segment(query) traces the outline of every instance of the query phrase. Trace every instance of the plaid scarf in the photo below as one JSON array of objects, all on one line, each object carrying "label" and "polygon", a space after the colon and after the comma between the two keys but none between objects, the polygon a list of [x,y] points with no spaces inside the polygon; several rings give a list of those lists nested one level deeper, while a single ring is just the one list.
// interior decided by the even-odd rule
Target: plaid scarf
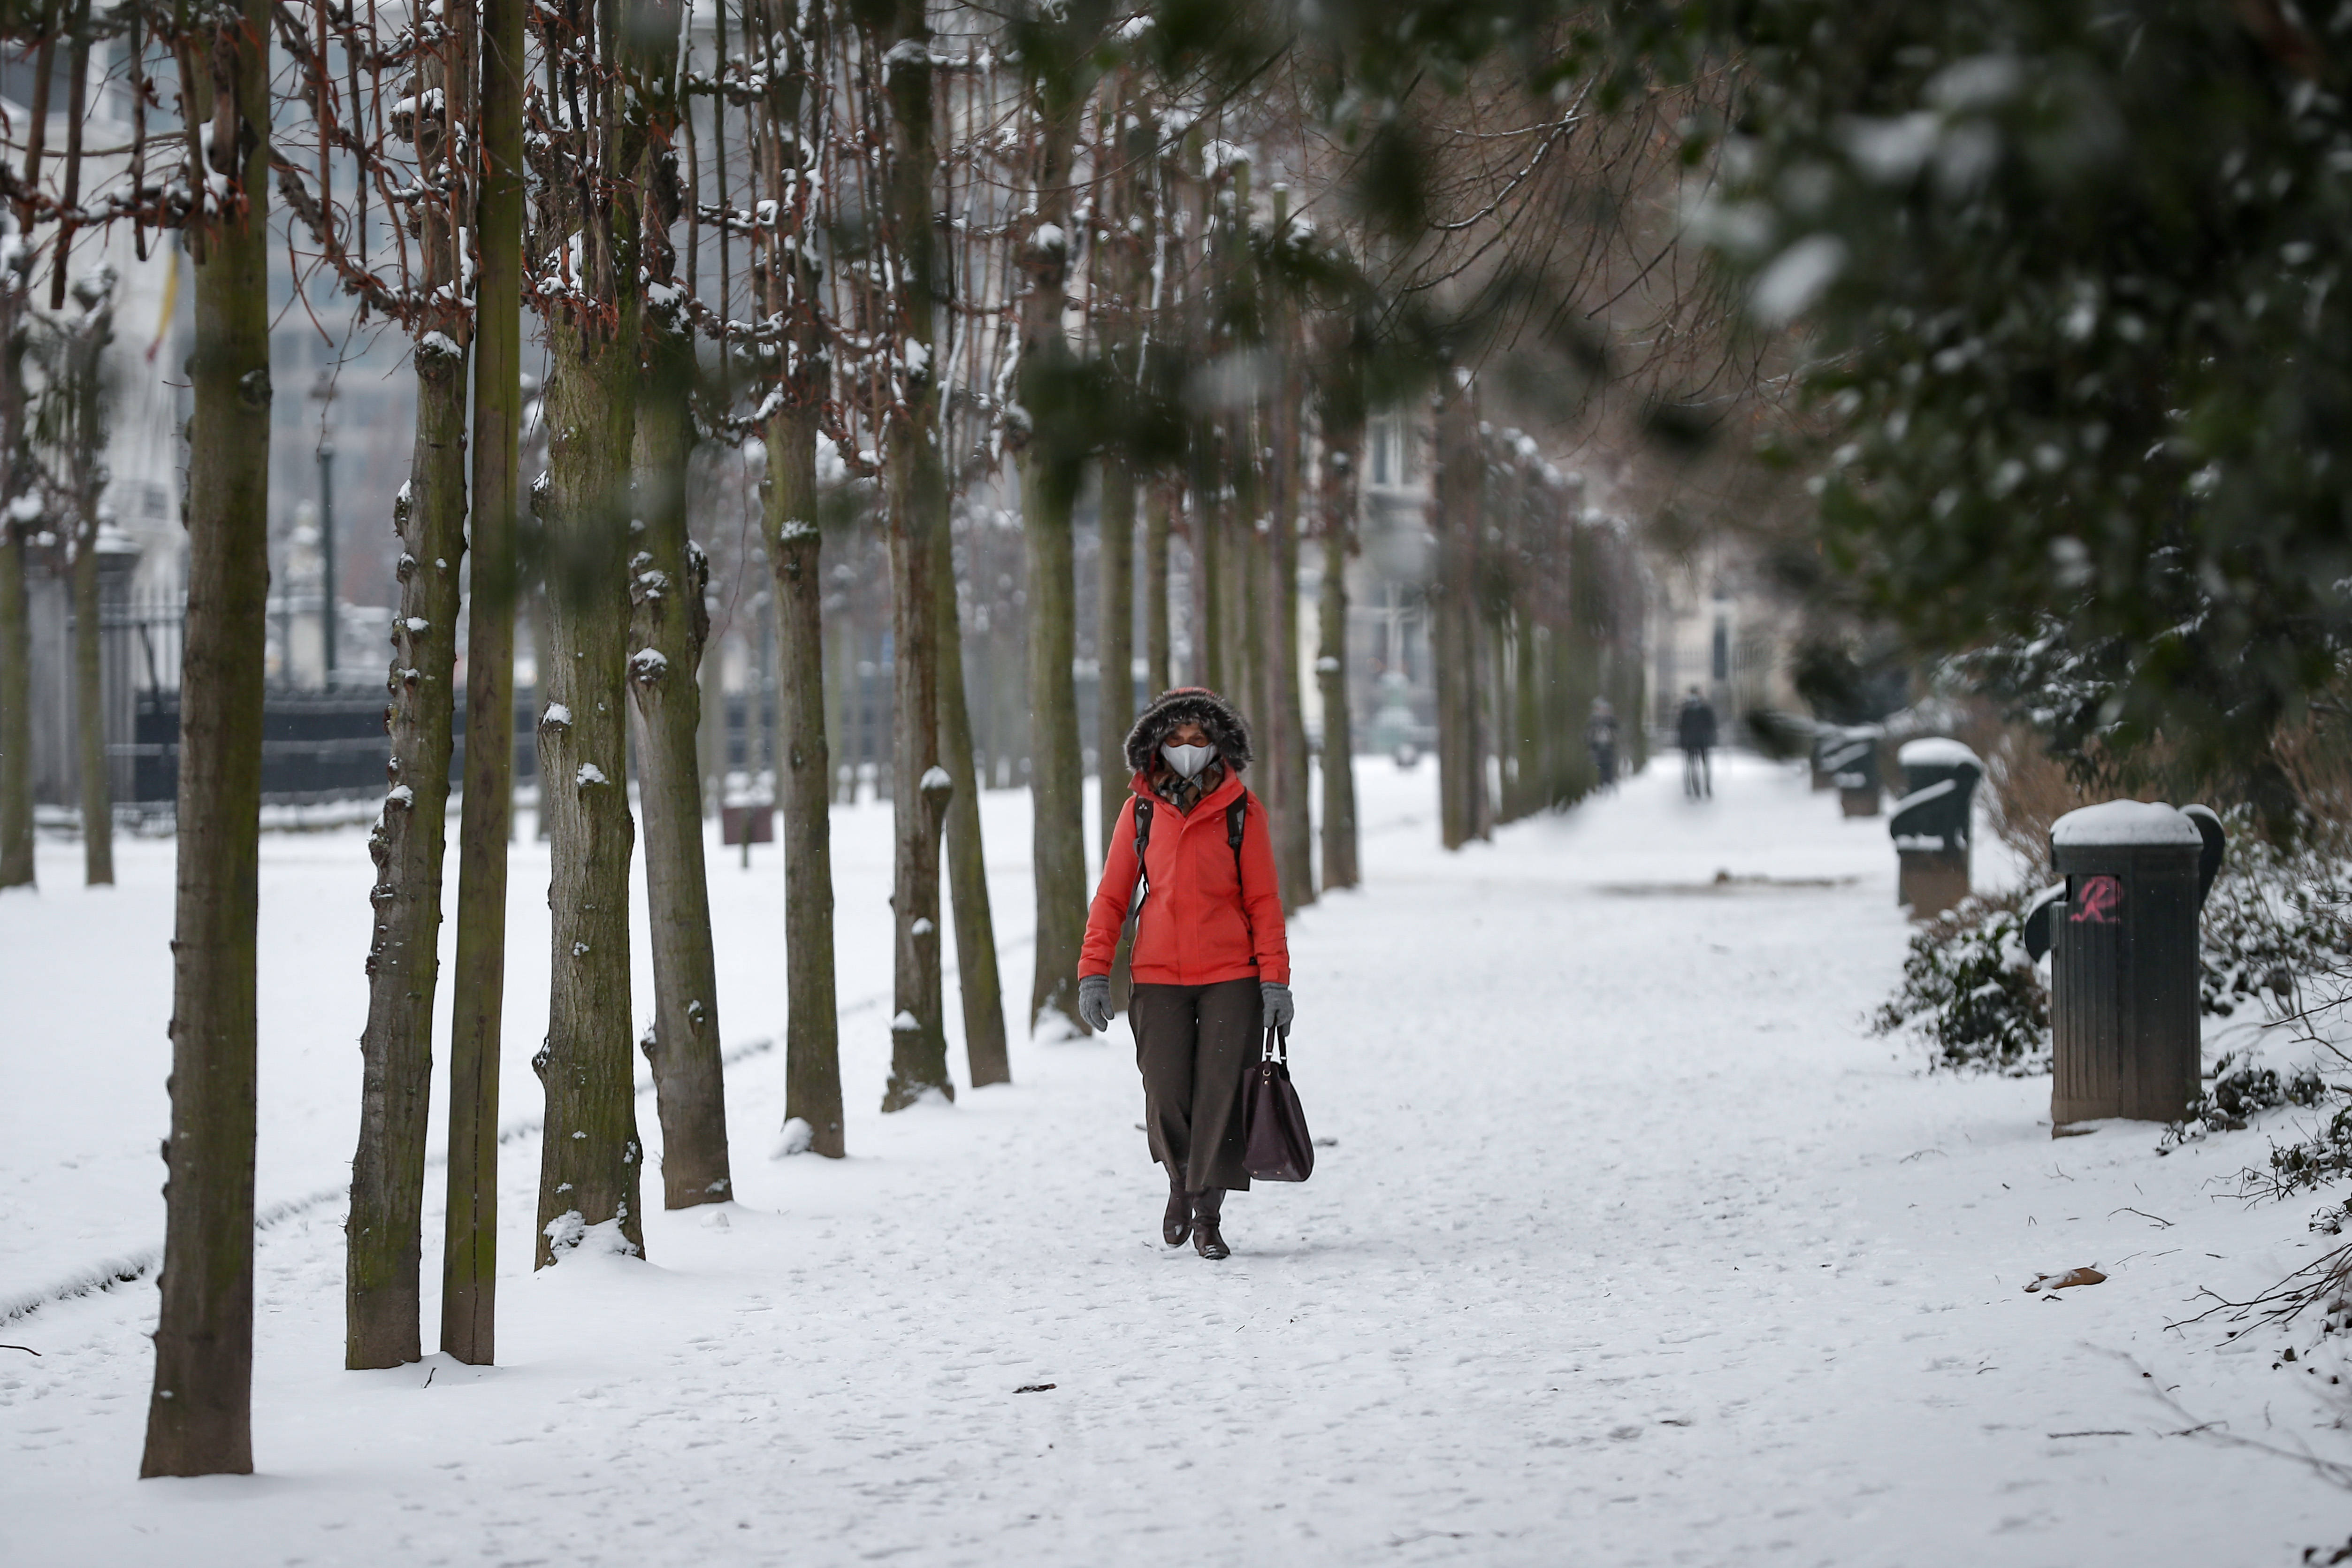
[{"label": "plaid scarf", "polygon": [[1163,763],[1155,767],[1152,781],[1153,793],[1186,816],[1223,781],[1224,770],[1222,761],[1213,762],[1192,779],[1183,779]]}]

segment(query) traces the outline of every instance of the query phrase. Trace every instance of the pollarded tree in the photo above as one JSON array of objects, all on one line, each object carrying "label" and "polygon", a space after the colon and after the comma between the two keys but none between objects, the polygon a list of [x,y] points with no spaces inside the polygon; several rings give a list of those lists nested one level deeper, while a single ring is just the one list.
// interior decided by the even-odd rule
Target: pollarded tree
[{"label": "pollarded tree", "polygon": [[[809,1126],[811,1151],[835,1159],[845,1153],[838,1043],[830,819],[833,763],[826,725],[823,558],[817,452],[824,431],[831,371],[817,233],[823,224],[818,197],[832,185],[816,178],[826,154],[825,112],[835,77],[833,15],[819,0],[756,0],[746,14],[751,42],[745,66],[760,65],[759,91],[748,96],[755,145],[754,174],[766,220],[753,223],[752,242],[765,249],[758,276],[774,380],[764,391],[762,518],[768,561],[773,574],[780,714],[776,767],[784,860],[787,1015],[785,1117]],[[723,235],[738,219],[722,177],[711,209]],[[723,123],[729,98],[723,60],[709,96],[714,126]]]},{"label": "pollarded tree", "polygon": [[[356,1369],[398,1365],[422,1356],[422,1223],[450,771],[454,746],[460,570],[467,545],[468,359],[476,316],[465,290],[475,216],[478,37],[471,10],[416,17],[383,33],[355,12],[334,17],[320,8],[310,32],[281,23],[280,46],[293,58],[310,123],[280,130],[278,184],[310,237],[317,264],[350,290],[412,330],[417,399],[410,475],[394,508],[400,601],[393,625],[385,720],[391,742],[387,792],[371,837],[373,929],[366,967],[371,1001],[362,1039],[361,1114],[346,1232],[346,1365]],[[365,210],[369,184],[407,192],[409,212],[379,236]],[[349,197],[338,198],[337,157],[356,163]],[[317,154],[315,169],[289,155],[307,139]],[[362,68],[374,92],[356,91]]]},{"label": "pollarded tree", "polygon": [[187,602],[181,682],[171,1131],[164,1151],[170,1177],[153,1382],[142,1476],[250,1473],[257,897],[261,737],[267,626],[269,415],[267,172],[271,119],[268,78],[271,9],[265,0],[245,0],[175,38],[188,156],[173,209],[194,252],[194,350],[190,364]]},{"label": "pollarded tree", "polygon": [[1080,375],[1064,323],[1076,238],[1072,216],[1073,159],[1098,67],[1096,52],[1108,7],[1085,4],[1022,14],[1013,27],[1032,118],[1026,232],[1020,261],[1025,286],[1020,301],[1016,432],[1024,531],[1028,549],[1029,679],[1036,940],[1030,1015],[1032,1029],[1051,1010],[1076,1029],[1076,965],[1084,932],[1087,893],[1083,769],[1075,686],[1076,616],[1073,513],[1091,442],[1079,395]]},{"label": "pollarded tree", "polygon": [[[675,1209],[731,1198],[715,961],[705,861],[698,747],[700,692],[697,679],[709,633],[707,557],[688,535],[686,474],[695,446],[695,349],[669,236],[682,200],[677,154],[671,149],[647,147],[641,177],[645,216],[640,268],[649,291],[641,324],[645,372],[635,421],[635,509],[631,523],[629,678],[646,849],[656,1005],[656,1022],[642,1044],[654,1077],[662,1127],[665,1206]],[[675,108],[660,117],[675,124]]]},{"label": "pollarded tree", "polygon": [[1483,659],[1477,601],[1486,465],[1478,437],[1475,388],[1466,371],[1444,378],[1437,413],[1437,467],[1430,505],[1430,524],[1437,542],[1438,574],[1430,589],[1430,637],[1436,690],[1441,840],[1448,849],[1490,836],[1491,808],[1486,784]]},{"label": "pollarded tree", "polygon": [[1293,910],[1316,899],[1309,795],[1309,762],[1297,665],[1299,518],[1305,484],[1307,392],[1302,313],[1294,283],[1302,270],[1296,258],[1310,242],[1290,221],[1287,188],[1274,191],[1272,224],[1262,244],[1266,255],[1259,274],[1266,279],[1265,340],[1279,368],[1269,379],[1270,402],[1265,413],[1269,523],[1265,532],[1263,687],[1267,694],[1263,725],[1268,743],[1266,793],[1284,903]]},{"label": "pollarded tree", "polygon": [[1322,876],[1325,888],[1354,888],[1360,880],[1349,703],[1347,563],[1354,552],[1366,415],[1362,379],[1355,371],[1360,324],[1349,310],[1335,309],[1318,314],[1311,330],[1322,372],[1317,385],[1316,414],[1320,453],[1315,496],[1315,531],[1321,547],[1317,672],[1322,712]]},{"label": "pollarded tree", "polygon": [[477,258],[467,677],[467,742],[465,754],[450,1050],[449,1150],[440,1339],[442,1349],[464,1363],[487,1365],[495,1359],[498,1107],[503,1006],[508,845],[511,835],[518,499],[523,404],[520,351],[524,192],[525,0],[478,0],[477,88],[481,154],[475,213]]},{"label": "pollarded tree", "polygon": [[678,19],[675,8],[643,0],[611,7],[571,0],[535,9],[549,86],[538,97],[538,207],[526,254],[548,259],[530,279],[548,337],[549,468],[534,500],[545,543],[548,641],[540,657],[544,703],[538,720],[541,805],[551,842],[551,976],[548,1036],[534,1061],[547,1097],[539,1207],[538,1263],[547,1266],[587,1227],[614,1224],[622,1245],[642,1251],[641,1171],[631,1059],[628,867],[635,836],[625,788],[630,483],[639,365],[645,178],[648,158],[661,151],[655,121],[673,102]]},{"label": "pollarded tree", "polygon": [[74,310],[46,321],[36,351],[44,380],[33,421],[51,514],[61,520],[68,554],[73,626],[71,685],[77,782],[84,844],[86,886],[113,883],[111,805],[104,712],[100,550],[108,474],[104,458],[111,405],[106,352],[111,341],[114,274],[103,263],[71,285]]},{"label": "pollarded tree", "polygon": [[952,778],[939,763],[939,574],[946,571],[949,488],[940,441],[935,317],[947,298],[933,184],[938,162],[932,33],[922,0],[898,0],[869,25],[863,42],[881,73],[880,99],[887,107],[888,146],[878,209],[889,283],[877,292],[897,348],[889,407],[883,419],[882,489],[889,544],[894,674],[891,747],[895,836],[893,911],[896,931],[892,1069],[883,1101],[884,1110],[901,1110],[934,1094],[953,1098],[943,1031],[939,847]]}]

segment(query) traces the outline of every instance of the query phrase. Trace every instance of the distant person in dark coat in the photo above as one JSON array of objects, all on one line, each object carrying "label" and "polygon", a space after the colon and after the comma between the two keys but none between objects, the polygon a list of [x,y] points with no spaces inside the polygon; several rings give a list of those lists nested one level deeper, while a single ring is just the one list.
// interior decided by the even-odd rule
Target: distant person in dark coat
[{"label": "distant person in dark coat", "polygon": [[1586,731],[1586,739],[1595,769],[1598,786],[1604,789],[1613,787],[1617,778],[1619,727],[1612,707],[1604,698],[1594,698]]},{"label": "distant person in dark coat", "polygon": [[1717,742],[1717,728],[1715,711],[1694,685],[1682,702],[1677,716],[1678,742],[1685,753],[1685,795],[1694,798],[1712,796],[1710,752]]}]

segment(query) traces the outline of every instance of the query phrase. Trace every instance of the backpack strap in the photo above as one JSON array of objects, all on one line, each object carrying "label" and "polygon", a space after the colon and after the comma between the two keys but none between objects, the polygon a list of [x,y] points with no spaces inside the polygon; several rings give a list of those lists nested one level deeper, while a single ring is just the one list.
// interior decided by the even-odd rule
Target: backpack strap
[{"label": "backpack strap", "polygon": [[1228,841],[1234,856],[1237,880],[1239,882],[1242,870],[1242,848],[1249,795],[1245,791],[1227,807],[1225,812]]},{"label": "backpack strap", "polygon": [[1137,864],[1137,880],[1131,894],[1127,926],[1130,932],[1139,917],[1140,907],[1149,891],[1148,867],[1146,857],[1153,816],[1153,803],[1149,795],[1138,795],[1133,797],[1134,837],[1133,843]]}]

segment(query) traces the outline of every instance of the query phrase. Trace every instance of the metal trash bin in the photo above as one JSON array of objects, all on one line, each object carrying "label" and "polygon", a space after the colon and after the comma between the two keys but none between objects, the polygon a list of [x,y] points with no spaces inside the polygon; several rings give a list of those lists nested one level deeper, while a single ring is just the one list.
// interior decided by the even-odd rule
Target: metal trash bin
[{"label": "metal trash bin", "polygon": [[2080,809],[2061,817],[2052,829],[2053,862],[2063,881],[2034,912],[2042,930],[2028,929],[2029,952],[2045,942],[2052,956],[2052,1011],[2053,1029],[2053,1127],[2105,1118],[2177,1122],[2201,1090],[2199,1000],[2199,921],[2203,898],[2221,860],[2221,824],[2210,810],[2124,800]]},{"label": "metal trash bin", "polygon": [[1844,727],[1832,731],[1836,738],[1824,759],[1833,784],[1839,791],[1842,814],[1848,818],[1880,816],[1883,791],[1878,750],[1884,731],[1878,725]]},{"label": "metal trash bin", "polygon": [[1982,763],[1968,746],[1947,738],[1920,738],[1905,742],[1896,753],[1907,792],[1895,803],[1889,826],[1899,860],[1898,905],[1909,907],[1914,920],[1930,920],[1961,902],[1971,890],[1971,835],[1973,794],[1984,773]]}]

